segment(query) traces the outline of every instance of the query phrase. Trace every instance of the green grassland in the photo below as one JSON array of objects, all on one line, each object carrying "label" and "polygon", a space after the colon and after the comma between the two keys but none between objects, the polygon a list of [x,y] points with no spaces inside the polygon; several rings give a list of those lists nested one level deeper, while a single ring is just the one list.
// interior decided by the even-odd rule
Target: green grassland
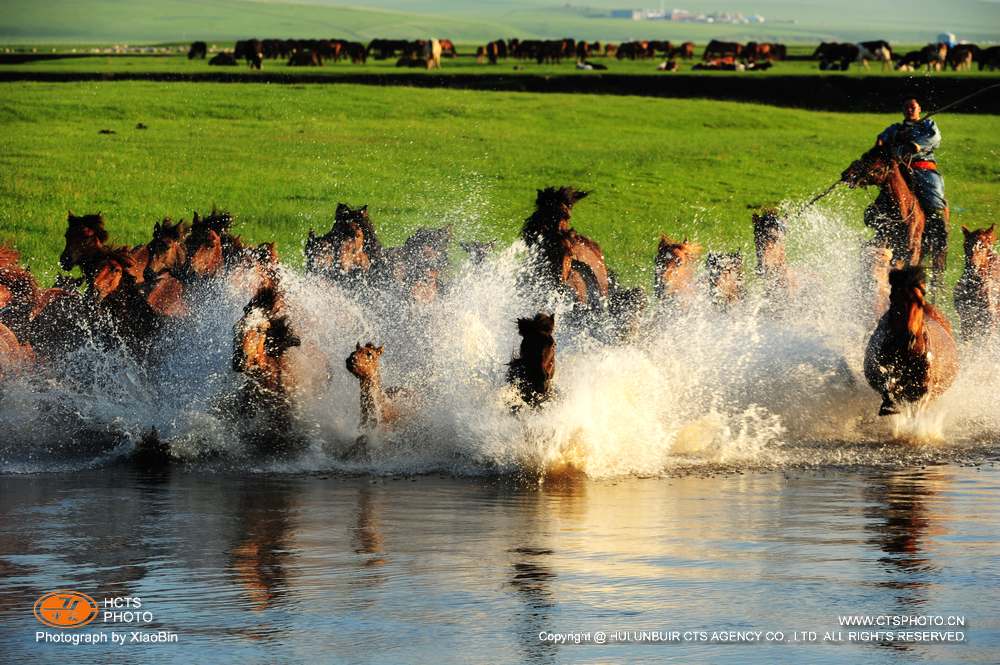
[{"label": "green grassland", "polygon": [[835,2],[804,2],[793,0],[702,0],[680,3],[692,11],[725,11],[764,15],[768,20],[761,24],[699,24],[611,19],[610,9],[655,8],[660,3],[617,0],[589,0],[585,5],[551,0],[369,0],[354,3],[349,0],[43,0],[5,0],[0,20],[0,43],[150,42],[247,38],[251,36],[300,37],[341,37],[366,41],[375,37],[410,38],[433,36],[476,42],[504,37],[557,38],[568,36],[587,40],[672,39],[702,41],[715,38],[797,41],[882,39],[925,43],[945,29],[971,41],[1000,41],[1000,4],[978,0],[909,0],[905,3],[882,0],[839,0]]},{"label": "green grassland", "polygon": [[[499,93],[393,87],[121,82],[0,84],[0,241],[17,245],[36,271],[54,275],[67,211],[105,213],[114,242],[133,244],[146,241],[153,223],[163,217],[186,218],[215,204],[235,213],[239,232],[253,241],[276,239],[285,260],[300,265],[302,243],[309,228],[328,229],[336,202],[366,203],[381,235],[390,244],[398,243],[417,227],[452,223],[459,238],[515,238],[539,187],[567,184],[594,191],[575,212],[575,225],[604,245],[611,266],[633,283],[647,283],[659,232],[695,237],[711,248],[750,247],[750,210],[786,199],[803,200],[832,182],[894,117],[804,111],[726,102],[576,95]],[[959,224],[978,226],[995,222],[1000,204],[1000,134],[995,116],[945,115],[938,119],[946,140],[939,154],[953,211],[951,278],[961,262]],[[861,225],[861,211],[875,192],[844,191],[831,202]]]}]

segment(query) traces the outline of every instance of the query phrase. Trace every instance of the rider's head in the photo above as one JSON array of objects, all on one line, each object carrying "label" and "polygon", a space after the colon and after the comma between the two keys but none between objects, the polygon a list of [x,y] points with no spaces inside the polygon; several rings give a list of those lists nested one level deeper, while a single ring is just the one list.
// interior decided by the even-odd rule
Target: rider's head
[{"label": "rider's head", "polygon": [[914,98],[911,98],[904,100],[902,108],[904,119],[914,121],[920,119],[921,107],[918,101]]}]

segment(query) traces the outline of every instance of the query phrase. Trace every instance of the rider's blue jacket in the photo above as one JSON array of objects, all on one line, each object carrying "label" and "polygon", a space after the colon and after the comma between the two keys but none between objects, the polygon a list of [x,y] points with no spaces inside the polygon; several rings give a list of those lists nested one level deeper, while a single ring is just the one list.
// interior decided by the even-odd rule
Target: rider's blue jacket
[{"label": "rider's blue jacket", "polygon": [[[928,118],[915,121],[905,120],[890,126],[881,133],[878,138],[900,152],[902,156],[908,156],[912,154],[914,159],[932,162],[936,161],[934,151],[941,144],[941,134],[933,119]],[[914,143],[918,144],[921,149],[913,154],[909,146]]]}]

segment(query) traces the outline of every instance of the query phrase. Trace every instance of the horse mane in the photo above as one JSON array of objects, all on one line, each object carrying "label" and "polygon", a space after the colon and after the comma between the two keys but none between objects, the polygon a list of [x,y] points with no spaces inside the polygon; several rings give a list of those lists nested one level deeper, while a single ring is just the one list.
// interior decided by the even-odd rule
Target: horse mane
[{"label": "horse mane", "polygon": [[183,220],[177,222],[172,224],[170,218],[166,218],[160,223],[156,223],[153,232],[153,240],[172,241],[181,241],[185,236],[189,229]]},{"label": "horse mane", "polygon": [[921,266],[907,266],[902,268],[890,271],[889,276],[890,290],[890,302],[906,305],[916,302],[920,304],[926,315],[936,321],[951,334],[953,329],[950,322],[943,313],[934,306],[923,299],[926,291],[926,269]]},{"label": "horse mane", "polygon": [[569,186],[558,187],[551,187],[537,190],[536,203],[536,210],[526,220],[522,229],[522,237],[527,244],[534,244],[537,236],[551,234],[559,230],[559,226],[562,221],[568,221],[574,204],[588,195],[589,192],[581,191]]},{"label": "horse mane", "polygon": [[105,220],[100,213],[79,216],[75,215],[70,211],[67,218],[69,228],[78,227],[84,227],[92,230],[100,242],[106,242],[109,236],[105,228]]}]

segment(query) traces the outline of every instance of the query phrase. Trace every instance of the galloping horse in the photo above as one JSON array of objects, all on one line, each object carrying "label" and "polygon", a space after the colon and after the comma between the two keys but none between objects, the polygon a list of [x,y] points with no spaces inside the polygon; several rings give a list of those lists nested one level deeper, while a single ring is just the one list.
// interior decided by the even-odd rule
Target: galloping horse
[{"label": "galloping horse", "polygon": [[971,230],[963,226],[965,258],[965,268],[954,290],[954,302],[961,321],[962,338],[966,340],[998,330],[1000,324],[1000,258],[994,249],[996,241],[995,224],[985,229]]},{"label": "galloping horse", "polygon": [[416,302],[428,303],[435,300],[442,285],[443,276],[448,266],[448,249],[451,238],[451,225],[435,229],[425,228],[419,229],[400,246],[385,250],[380,268],[380,274],[399,290],[402,295]]},{"label": "galloping horse", "polygon": [[[884,145],[876,145],[848,167],[840,178],[852,188],[876,185],[880,191],[874,202],[865,210],[864,223],[876,231],[871,244],[891,248],[898,267],[919,264],[924,253],[930,255],[932,263],[932,287],[939,287],[946,266],[947,252],[947,238],[935,238],[925,234],[926,215],[904,175],[904,165],[892,155],[888,147]],[[949,213],[946,208],[944,215],[946,226],[949,218]]]},{"label": "galloping horse", "polygon": [[589,194],[569,187],[555,188],[551,187],[537,191],[535,212],[526,220],[522,229],[522,239],[529,248],[538,248],[547,275],[554,283],[566,286],[576,302],[592,309],[599,309],[609,290],[609,279],[603,253],[599,245],[570,227],[570,221],[573,205]]},{"label": "galloping horse", "polygon": [[554,375],[556,343],[553,336],[555,317],[540,312],[532,318],[521,318],[516,322],[521,339],[519,355],[510,361],[506,381],[517,389],[524,403],[530,406],[537,406],[551,396],[551,382]]},{"label": "galloping horse", "polygon": [[922,267],[913,266],[891,271],[889,278],[891,288],[889,309],[879,322],[868,343],[864,363],[864,372],[870,386],[883,397],[879,415],[890,415],[898,413],[897,404],[901,402],[915,402],[939,396],[953,383],[958,370],[957,350],[949,322],[939,310],[925,300],[925,272]]},{"label": "galloping horse", "polygon": [[785,244],[786,225],[775,210],[765,210],[759,215],[753,213],[752,220],[757,264],[755,273],[763,279],[767,295],[771,297],[779,295],[790,296],[794,281],[787,263]]},{"label": "galloping horse", "polygon": [[342,203],[338,203],[332,228],[324,235],[318,236],[310,229],[305,247],[306,267],[307,272],[321,275],[335,281],[356,284],[360,278],[366,277],[374,264],[378,264],[382,258],[382,246],[378,239],[373,225],[369,218],[366,205],[356,209]]},{"label": "galloping horse", "polygon": [[703,251],[701,246],[686,239],[679,243],[674,241],[665,235],[661,235],[655,260],[654,283],[654,292],[657,298],[664,302],[688,304],[694,296],[693,282],[698,258]]}]

